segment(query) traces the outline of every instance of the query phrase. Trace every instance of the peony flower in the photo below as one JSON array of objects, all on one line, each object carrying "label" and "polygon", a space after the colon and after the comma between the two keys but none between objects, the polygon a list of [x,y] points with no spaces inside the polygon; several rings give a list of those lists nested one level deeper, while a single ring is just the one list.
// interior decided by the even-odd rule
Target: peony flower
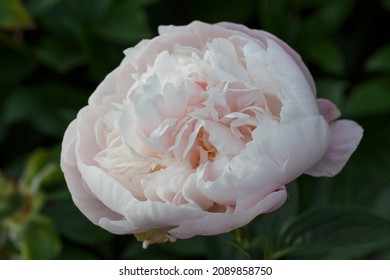
[{"label": "peony flower", "polygon": [[264,31],[251,30],[241,25],[230,23],[207,24],[200,22],[194,22],[186,26],[160,26],[158,37],[142,41],[134,47],[126,50],[122,63],[101,83],[66,131],[62,145],[61,166],[74,203],[89,220],[114,234],[133,234],[145,245],[188,238],[198,235],[216,235],[244,226],[257,216],[277,209],[285,202],[287,194],[285,185],[304,173],[315,176],[333,176],[341,170],[361,140],[363,129],[351,120],[336,120],[341,114],[333,103],[323,99],[317,99],[313,79],[298,54],[278,38]]}]

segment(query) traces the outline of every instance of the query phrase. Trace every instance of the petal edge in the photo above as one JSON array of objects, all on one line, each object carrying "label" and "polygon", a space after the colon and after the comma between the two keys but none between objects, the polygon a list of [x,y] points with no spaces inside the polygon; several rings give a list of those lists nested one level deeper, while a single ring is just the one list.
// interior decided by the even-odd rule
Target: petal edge
[{"label": "petal edge", "polygon": [[331,138],[331,142],[323,158],[308,170],[305,174],[318,177],[321,176],[331,177],[339,173],[357,147],[363,135],[363,129],[356,122],[349,120],[340,120],[330,124]]}]

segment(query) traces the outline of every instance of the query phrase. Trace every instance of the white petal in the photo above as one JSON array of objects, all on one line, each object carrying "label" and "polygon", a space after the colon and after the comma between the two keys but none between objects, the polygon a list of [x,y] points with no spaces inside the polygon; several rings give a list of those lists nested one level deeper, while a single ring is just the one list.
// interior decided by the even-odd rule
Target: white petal
[{"label": "white petal", "polygon": [[275,93],[279,92],[281,87],[281,83],[276,77],[272,75],[267,66],[266,53],[265,49],[254,41],[250,41],[243,47],[244,57],[245,55],[246,68],[254,84],[262,88],[264,92],[269,93]]},{"label": "white petal", "polygon": [[[129,191],[101,170],[93,166],[89,166],[81,165],[80,167],[83,171],[83,175],[89,187],[95,196],[113,211],[119,213],[125,217],[127,223],[120,222],[120,228],[110,228],[114,231],[119,232],[121,227],[125,226],[122,233],[128,230],[139,229],[143,231],[156,228],[179,225],[185,220],[197,218],[205,214],[196,207],[184,206],[176,206],[165,203],[146,201],[140,201],[134,198]],[[100,220],[108,228],[107,220]]]},{"label": "white petal", "polygon": [[94,195],[103,203],[110,209],[115,212],[122,214],[124,207],[137,200],[132,196],[131,192],[122,186],[115,180],[109,176],[102,170],[94,166],[89,166],[79,163],[79,168],[83,176],[83,178]]},{"label": "white petal", "polygon": [[267,39],[267,43],[268,47],[267,52],[267,65],[275,77],[278,77],[283,84],[285,88],[283,93],[287,99],[295,100],[299,105],[301,110],[307,115],[319,115],[318,110],[314,95],[309,83],[304,74],[291,56],[278,44],[274,40]]},{"label": "white petal", "polygon": [[325,153],[330,142],[330,134],[328,125],[323,117],[309,117],[304,119],[286,123],[282,123],[279,131],[272,143],[272,150],[274,158],[283,169],[283,182],[287,183],[299,176],[321,159]]},{"label": "white petal", "polygon": [[173,145],[173,139],[172,132],[175,128],[176,123],[176,119],[166,119],[161,122],[161,123],[156,129],[152,131],[148,140],[149,144],[152,145],[154,149],[158,151],[162,154],[166,153],[168,148]]},{"label": "white petal", "polygon": [[236,82],[234,81],[249,83],[251,82],[250,78],[247,72],[243,66],[240,62],[234,46],[230,41],[225,39],[219,38],[214,38],[208,45],[208,49],[210,50],[211,66],[214,72],[219,78],[220,81],[225,81]]},{"label": "white petal", "polygon": [[134,104],[132,103],[127,104],[122,110],[122,114],[119,121],[119,125],[124,142],[132,153],[140,157],[145,157],[151,151],[145,150],[143,142],[138,131],[137,117],[135,111]]},{"label": "white petal", "polygon": [[[105,108],[101,107],[96,107],[88,106],[81,109],[78,114],[77,119],[77,140],[75,149],[76,151],[77,160],[87,164],[93,165],[96,164],[94,159],[96,155],[103,149],[98,145],[97,140],[99,138],[96,134],[94,125],[101,116],[105,114]],[[102,133],[101,131],[97,133]]]},{"label": "white petal", "polygon": [[190,175],[193,174],[193,171],[184,165],[172,164],[165,168],[152,173],[145,177],[142,183],[142,187],[144,188],[146,198],[152,201],[160,201],[168,203],[172,203],[175,196],[179,192],[180,192]]},{"label": "white petal", "polygon": [[125,220],[112,220],[108,218],[104,217],[99,220],[99,226],[108,231],[115,234],[127,234],[136,233],[139,229],[140,228],[136,227]]},{"label": "white petal", "polygon": [[158,126],[163,118],[162,114],[163,110],[163,106],[164,98],[159,94],[141,94],[136,97],[133,102],[138,124],[142,129],[147,136]]},{"label": "white petal", "polygon": [[181,224],[185,221],[190,221],[194,219],[199,218],[206,214],[200,209],[189,204],[178,206],[160,202],[142,201],[137,201],[127,205],[123,213],[127,220],[130,221],[139,228],[147,230],[152,229],[173,226],[177,226]]},{"label": "white petal", "polygon": [[252,207],[246,210],[246,211],[230,213],[208,213],[202,217],[197,219],[183,221],[178,228],[170,230],[169,233],[175,237],[183,239],[192,237],[196,235],[214,235],[228,232],[245,225],[252,221],[256,216],[273,211],[281,206],[285,201],[287,197],[287,192],[283,186],[278,190],[271,193]]},{"label": "white petal", "polygon": [[64,173],[66,182],[72,196],[72,198],[75,204],[86,217],[94,223],[97,224],[101,216],[105,216],[116,220],[119,216],[94,197],[90,190],[86,185],[82,178],[81,174],[77,167],[77,161],[75,153],[75,143],[77,135],[77,120],[74,120],[67,129],[64,136],[61,153],[61,168]]},{"label": "white petal", "polygon": [[244,147],[244,143],[238,138],[233,135],[230,128],[216,122],[206,121],[204,128],[208,132],[209,136],[209,140],[212,145],[216,147],[217,151],[223,155],[235,155],[239,153]]},{"label": "white petal", "polygon": [[202,194],[196,185],[196,173],[193,173],[188,179],[183,186],[182,194],[186,201],[192,204],[197,205],[202,209],[205,210],[213,206],[214,203]]}]

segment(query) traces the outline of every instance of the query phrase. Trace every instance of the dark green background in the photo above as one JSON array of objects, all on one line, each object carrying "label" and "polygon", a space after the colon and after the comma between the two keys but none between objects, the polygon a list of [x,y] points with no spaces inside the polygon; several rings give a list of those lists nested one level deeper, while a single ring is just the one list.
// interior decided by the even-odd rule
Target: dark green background
[{"label": "dark green background", "polygon": [[[390,0],[358,0],[248,0],[197,1],[169,0],[0,0],[0,259],[18,258],[31,259],[245,259],[279,258],[286,259],[390,259],[390,33],[388,28],[390,15]],[[72,203],[59,167],[60,142],[67,126],[103,78],[118,65],[123,57],[123,50],[134,45],[142,39],[155,36],[159,24],[186,24],[194,20],[201,20],[206,22],[231,21],[274,33],[298,51],[312,72],[318,88],[318,96],[330,99],[341,109],[344,118],[354,119],[362,125],[365,131],[362,142],[343,171],[333,178],[314,178],[305,175],[288,185],[289,198],[283,207],[271,214],[259,218],[246,227],[231,233],[210,237],[199,237],[151,247],[145,251],[133,236],[116,236],[104,231],[88,222]]]}]

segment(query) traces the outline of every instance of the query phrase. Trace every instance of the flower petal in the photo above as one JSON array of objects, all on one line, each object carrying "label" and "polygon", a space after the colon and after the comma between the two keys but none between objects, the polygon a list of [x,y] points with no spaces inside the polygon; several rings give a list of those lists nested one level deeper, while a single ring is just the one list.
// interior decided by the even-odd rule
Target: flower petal
[{"label": "flower petal", "polygon": [[125,206],[132,202],[136,201],[131,192],[122,186],[115,180],[108,175],[102,170],[100,168],[79,163],[79,168],[84,179],[89,188],[96,197],[110,209],[114,212],[122,213]]},{"label": "flower petal", "polygon": [[326,122],[320,115],[316,117],[310,117],[292,122],[282,123],[279,131],[272,144],[272,150],[274,158],[283,169],[283,178],[282,182],[286,183],[293,180],[299,176],[309,168],[318,162],[324,155],[328,147],[330,140],[330,136],[328,124]]},{"label": "flower petal", "polygon": [[331,176],[339,172],[362,138],[362,128],[352,121],[334,121],[341,115],[334,104],[324,99],[316,99],[313,79],[298,54],[282,41],[267,32],[249,29],[241,25],[230,23],[208,24],[196,21],[186,26],[168,26],[159,28],[160,36],[141,42],[136,46],[125,51],[125,57],[117,69],[107,76],[89,99],[89,105],[80,110],[76,120],[69,125],[62,145],[61,166],[74,202],[90,220],[111,232],[119,234],[134,234],[144,245],[200,235],[212,235],[227,232],[247,224],[257,216],[275,210],[283,204],[287,196],[285,185],[305,172],[315,176]]},{"label": "flower petal", "polygon": [[331,124],[330,129],[331,136],[330,140],[330,144],[325,154],[322,159],[307,171],[305,173],[312,176],[333,176],[339,173],[357,147],[363,135],[363,129],[356,123],[352,121],[348,120],[339,120]]},{"label": "flower petal", "polygon": [[335,104],[334,104],[330,101],[326,99],[317,99],[317,105],[319,109],[321,115],[329,122],[333,121],[340,117],[341,114]]},{"label": "flower petal", "polygon": [[61,157],[61,168],[66,175],[65,179],[75,204],[86,217],[97,225],[99,220],[102,216],[117,219],[120,215],[111,211],[100,201],[94,196],[83,180],[80,172],[77,166],[77,161],[75,151],[75,146],[77,135],[77,120],[75,120],[67,127],[62,144]]},{"label": "flower petal", "polygon": [[128,234],[134,232],[135,232],[140,229],[136,227],[135,226],[130,224],[127,220],[119,219],[121,220],[114,220],[104,217],[103,217],[99,220],[98,224],[104,229],[112,233],[117,234]]},{"label": "flower petal", "polygon": [[314,95],[309,83],[304,74],[291,56],[276,42],[267,38],[267,64],[273,75],[279,78],[284,86],[284,91],[282,88],[282,96],[287,99],[296,101],[299,105],[301,110],[307,115],[318,115],[318,110]]},{"label": "flower petal", "polygon": [[117,68],[106,76],[102,83],[99,84],[99,85],[94,92],[89,98],[88,103],[91,104],[98,105],[102,104],[102,100],[105,96],[115,94],[116,92],[116,77],[118,73],[118,68]]},{"label": "flower petal", "polygon": [[[165,203],[148,201],[140,201],[134,198],[130,192],[109,176],[100,169],[93,166],[79,165],[80,170],[82,170],[83,176],[93,194],[111,210],[118,213],[127,220],[127,223],[118,222],[114,222],[107,223],[108,220],[99,220],[110,229],[109,223],[115,232],[122,232],[114,225],[124,227],[123,231],[128,230],[128,233],[132,233],[156,228],[179,225],[183,220],[197,218],[205,214],[199,208],[190,205],[178,206]],[[117,216],[115,220],[121,220]]]},{"label": "flower petal", "polygon": [[224,233],[246,225],[257,216],[266,213],[273,211],[281,206],[285,201],[287,197],[287,193],[283,185],[280,189],[267,195],[265,198],[258,202],[252,207],[245,211],[232,213],[208,213],[200,218],[183,221],[180,226],[169,231],[172,236],[183,239],[192,237],[196,235],[212,235]]},{"label": "flower petal", "polygon": [[209,136],[209,140],[212,145],[217,148],[218,152],[224,155],[235,155],[239,153],[244,147],[244,143],[238,138],[234,136],[230,128],[219,123],[210,121],[206,121],[204,128],[208,132]]},{"label": "flower petal", "polygon": [[260,42],[265,44],[267,38],[272,40],[282,47],[285,52],[290,56],[299,67],[309,84],[312,92],[315,96],[316,91],[315,84],[313,78],[308,69],[302,60],[299,54],[296,52],[289,46],[284,42],[275,36],[265,31],[259,30],[254,30],[250,29],[243,25],[234,23],[226,22],[222,22],[215,24],[222,27],[228,29],[241,32],[250,36],[250,37],[258,39]]}]

